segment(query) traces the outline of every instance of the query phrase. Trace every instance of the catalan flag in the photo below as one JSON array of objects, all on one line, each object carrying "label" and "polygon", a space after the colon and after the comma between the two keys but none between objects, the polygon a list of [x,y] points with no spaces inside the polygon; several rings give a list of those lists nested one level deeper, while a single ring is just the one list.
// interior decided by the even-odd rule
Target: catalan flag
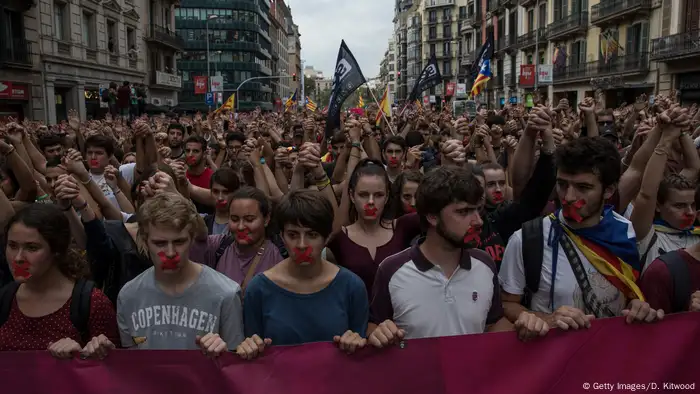
[{"label": "catalan flag", "polygon": [[388,98],[389,89],[388,84],[383,95],[379,106],[379,110],[376,117],[375,122],[376,125],[379,126],[382,118],[382,114],[389,119],[391,116],[391,106],[389,102],[389,96]]},{"label": "catalan flag", "polygon": [[296,89],[294,93],[291,97],[289,97],[285,103],[285,112],[289,111],[293,106],[296,106],[298,100],[297,98],[298,92]]},{"label": "catalan flag", "polygon": [[472,96],[477,96],[484,88],[486,84],[491,78],[492,74],[490,68],[490,59],[483,59],[479,72],[472,86],[471,93]]},{"label": "catalan flag", "polygon": [[227,110],[231,111],[235,109],[235,93],[233,93],[226,101],[222,106],[215,110],[215,114],[223,110]]},{"label": "catalan flag", "polygon": [[608,54],[611,58],[613,54],[617,54],[618,50],[620,50],[624,51],[624,49],[619,43],[613,36],[611,32],[607,31],[605,35],[607,39],[608,53]]},{"label": "catalan flag", "polygon": [[364,108],[365,105],[362,95],[359,95],[358,106],[360,108]]},{"label": "catalan flag", "polygon": [[566,67],[566,60],[567,56],[566,49],[565,47],[556,46],[554,51],[553,60],[554,58],[553,65],[557,68]]},{"label": "catalan flag", "polygon": [[307,95],[306,98],[306,105],[305,103],[306,108],[310,111],[315,112],[317,108],[317,106]]}]

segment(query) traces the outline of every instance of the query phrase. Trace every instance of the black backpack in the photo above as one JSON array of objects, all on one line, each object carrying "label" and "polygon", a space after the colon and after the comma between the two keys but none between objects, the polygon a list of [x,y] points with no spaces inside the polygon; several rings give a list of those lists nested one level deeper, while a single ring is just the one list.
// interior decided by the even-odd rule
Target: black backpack
[{"label": "black backpack", "polygon": [[225,251],[234,241],[233,237],[230,235],[225,235],[222,239],[215,253],[215,261],[213,269],[216,270],[218,266],[219,262]]},{"label": "black backpack", "polygon": [[692,286],[690,278],[690,273],[686,262],[678,250],[659,255],[658,259],[665,263],[671,277],[671,283],[673,291],[672,306],[672,311],[667,312],[674,313],[688,311],[689,307],[690,299],[692,295]]},{"label": "black backpack", "polygon": [[[85,344],[90,341],[89,325],[91,297],[94,286],[94,282],[84,279],[78,279],[75,284],[73,289],[70,307],[70,320],[79,333],[81,340],[81,344]],[[0,289],[0,327],[8,320],[15,295],[21,283],[11,282]]]},{"label": "black backpack", "polygon": [[522,254],[526,284],[521,302],[522,305],[529,309],[531,308],[532,297],[539,289],[543,256],[544,243],[543,226],[543,217],[539,217],[524,223],[521,230],[522,246]]},{"label": "black backpack", "polygon": [[102,97],[101,98],[102,102],[109,103],[110,99],[109,89],[104,89],[102,93]]}]

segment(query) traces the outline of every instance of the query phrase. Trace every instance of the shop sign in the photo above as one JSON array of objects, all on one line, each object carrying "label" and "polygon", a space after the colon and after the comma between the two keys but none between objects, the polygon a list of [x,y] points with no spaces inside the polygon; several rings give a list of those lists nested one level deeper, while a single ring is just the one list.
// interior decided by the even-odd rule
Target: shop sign
[{"label": "shop sign", "polygon": [[14,83],[7,81],[0,81],[0,99],[21,100],[28,100],[29,98],[28,86],[25,84],[20,84]]},{"label": "shop sign", "polygon": [[525,86],[533,86],[535,83],[535,65],[520,65],[520,75],[519,84]]}]

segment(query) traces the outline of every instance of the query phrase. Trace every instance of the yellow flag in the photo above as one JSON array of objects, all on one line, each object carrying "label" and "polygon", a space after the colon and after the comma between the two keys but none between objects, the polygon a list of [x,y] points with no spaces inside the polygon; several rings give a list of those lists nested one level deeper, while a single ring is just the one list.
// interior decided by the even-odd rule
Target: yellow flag
[{"label": "yellow flag", "polygon": [[235,106],[235,93],[233,93],[222,106],[218,108],[215,112],[219,112],[223,110],[227,110],[231,111],[234,110]]}]

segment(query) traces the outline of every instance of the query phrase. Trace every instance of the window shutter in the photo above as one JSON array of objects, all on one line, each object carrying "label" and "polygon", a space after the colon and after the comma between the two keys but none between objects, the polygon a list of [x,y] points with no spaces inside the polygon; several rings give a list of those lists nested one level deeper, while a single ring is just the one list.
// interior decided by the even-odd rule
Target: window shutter
[{"label": "window shutter", "polygon": [[580,57],[579,57],[581,65],[582,64],[587,63],[587,40],[586,42],[585,40],[580,42]]},{"label": "window shutter", "polygon": [[555,20],[562,18],[563,14],[562,16],[561,10],[562,12],[560,0],[556,0],[554,3],[553,13]]},{"label": "window shutter", "polygon": [[640,48],[640,52],[645,53],[649,51],[649,43],[648,45],[649,37],[649,23],[650,22],[646,21],[641,23],[640,40],[639,46]]},{"label": "window shutter", "polygon": [[[561,17],[563,18],[567,17],[568,13],[568,0],[561,0]],[[575,2],[577,0],[571,0]],[[576,8],[572,7],[572,10]]]},{"label": "window shutter", "polygon": [[626,44],[624,48],[626,54],[632,54],[637,52],[636,48],[635,47],[635,39],[634,35],[635,31],[635,26],[637,25],[628,25],[626,29]]}]

